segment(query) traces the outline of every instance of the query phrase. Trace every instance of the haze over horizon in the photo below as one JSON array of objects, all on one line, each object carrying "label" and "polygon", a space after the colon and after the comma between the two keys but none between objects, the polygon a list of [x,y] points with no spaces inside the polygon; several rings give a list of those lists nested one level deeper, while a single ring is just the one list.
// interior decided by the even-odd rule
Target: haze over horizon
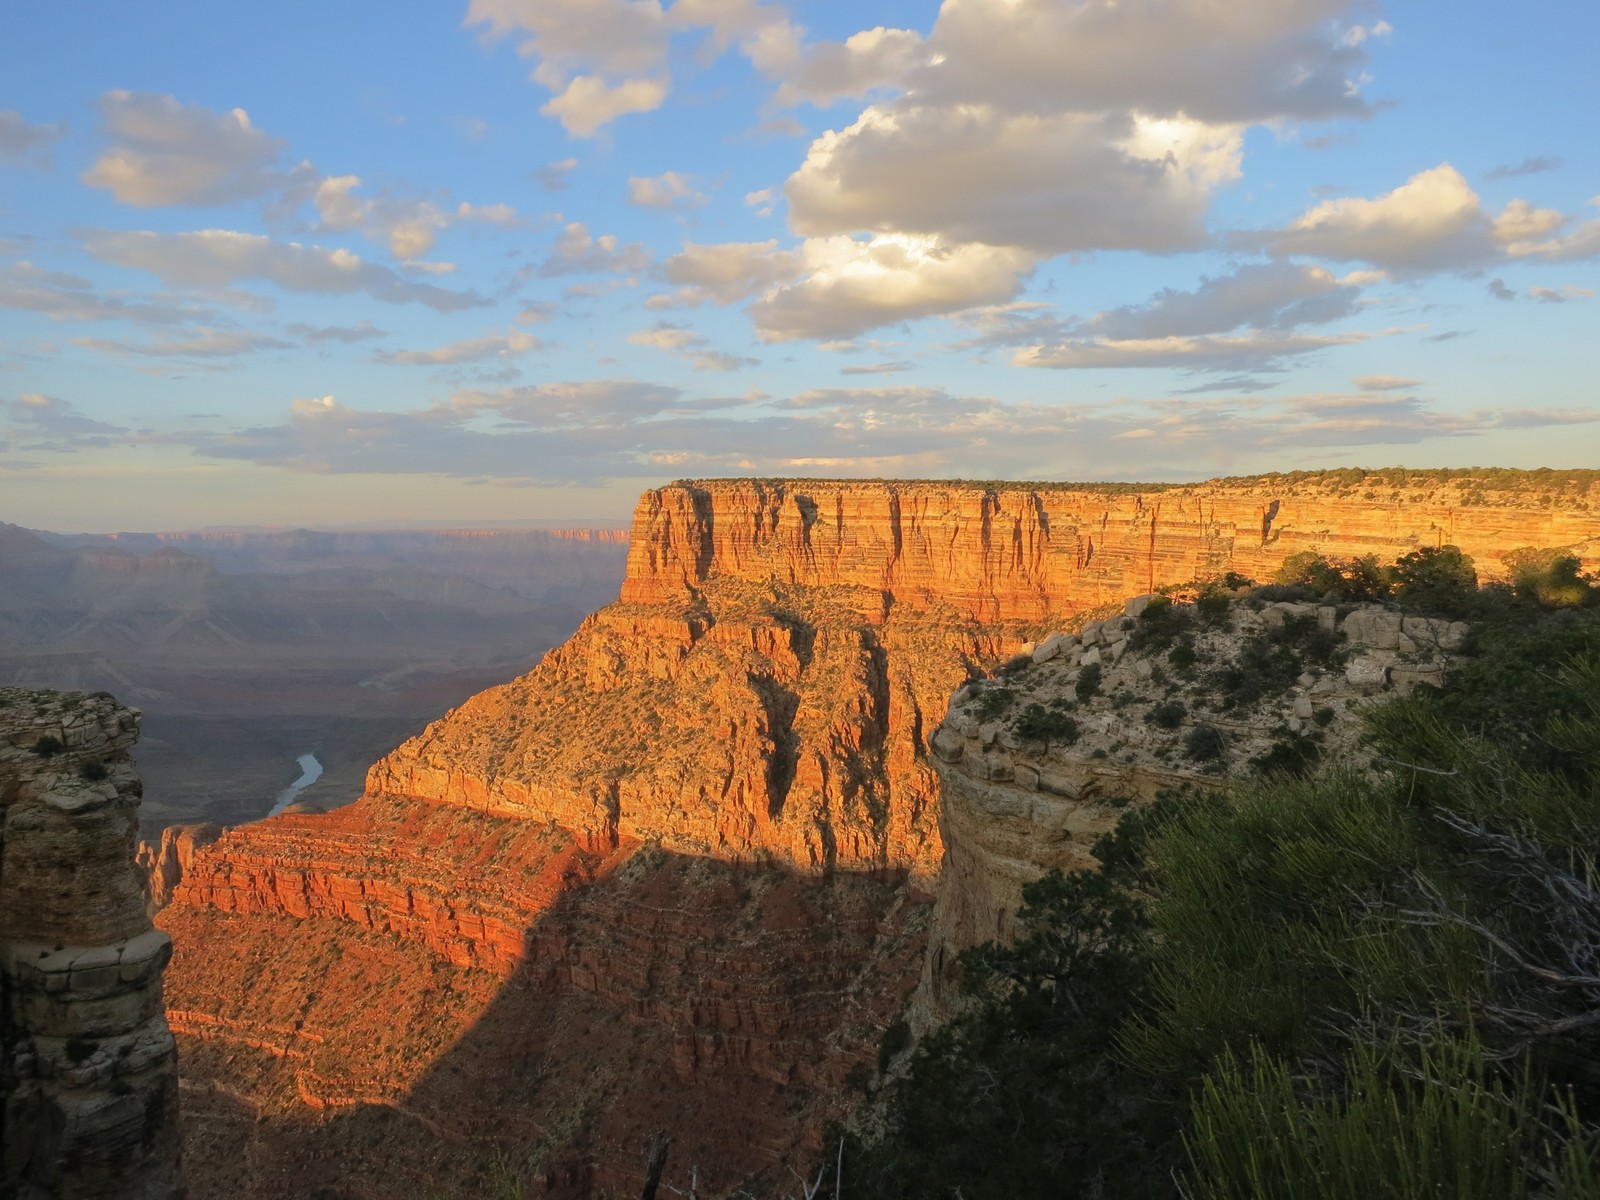
[{"label": "haze over horizon", "polygon": [[52,530],[623,519],[640,489],[675,477],[756,475],[1178,480],[1318,466],[1595,466],[1595,300],[1600,284],[1600,149],[1589,126],[1600,92],[1589,58],[1600,24],[1594,5],[1560,0],[1528,18],[1479,2],[1445,8],[1328,0],[881,0],[873,5],[728,0],[473,0],[434,7],[141,3],[21,9],[0,20],[0,519]]}]

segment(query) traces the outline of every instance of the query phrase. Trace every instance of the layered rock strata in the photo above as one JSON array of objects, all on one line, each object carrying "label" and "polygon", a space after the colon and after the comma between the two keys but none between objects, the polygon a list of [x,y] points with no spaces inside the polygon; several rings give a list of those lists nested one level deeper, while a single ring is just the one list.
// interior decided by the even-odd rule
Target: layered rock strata
[{"label": "layered rock strata", "polygon": [[[1501,553],[1525,544],[1591,545],[1600,531],[1600,495],[1559,507],[1474,503],[1431,478],[1368,495],[1340,484],[1266,479],[1175,488],[1054,488],[922,483],[698,482],[647,491],[637,508],[623,594],[526,676],[478,695],[373,766],[358,804],[323,815],[287,815],[234,830],[194,853],[159,921],[184,945],[170,983],[207,1161],[222,1170],[199,1194],[272,1195],[277,1167],[327,1171],[331,1187],[361,1192],[341,1154],[357,1147],[356,1163],[404,1164],[420,1195],[446,1166],[526,1149],[531,1171],[558,1195],[637,1189],[641,1138],[667,1124],[701,1172],[701,1195],[726,1195],[751,1177],[786,1178],[846,1099],[839,1087],[919,978],[928,888],[943,857],[938,778],[927,746],[952,692],[1039,635],[1073,626],[1152,587],[1233,570],[1262,579],[1297,550],[1390,558],[1422,544],[1459,543],[1491,574]],[[975,900],[970,927],[996,928],[1000,918]],[[347,998],[381,993],[382,1006]]]},{"label": "layered rock strata", "polygon": [[134,857],[140,784],[127,752],[139,736],[139,714],[108,697],[0,688],[0,996],[0,1092],[4,1105],[0,1193],[26,1200],[166,1200],[180,1195],[176,1048],[162,1010],[162,975],[171,953],[170,938],[151,926]]}]

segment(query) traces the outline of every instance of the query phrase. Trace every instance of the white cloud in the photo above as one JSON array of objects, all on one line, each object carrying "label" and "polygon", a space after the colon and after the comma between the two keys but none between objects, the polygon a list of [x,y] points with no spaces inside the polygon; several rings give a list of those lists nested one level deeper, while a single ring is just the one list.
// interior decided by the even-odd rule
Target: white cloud
[{"label": "white cloud", "polygon": [[363,321],[354,326],[344,326],[332,325],[317,327],[304,324],[291,324],[287,330],[291,335],[303,338],[308,344],[315,345],[330,341],[348,344],[379,337],[387,336],[385,331],[377,328],[367,321]]},{"label": "white cloud", "polygon": [[612,86],[597,76],[578,76],[570,81],[563,90],[540,108],[540,114],[556,117],[569,134],[581,137],[593,137],[602,126],[621,116],[653,111],[663,103],[667,94],[667,82],[661,79],[628,79]]},{"label": "white cloud", "polygon": [[1089,338],[1019,349],[1012,360],[1017,366],[1068,369],[1105,368],[1172,368],[1202,370],[1251,370],[1270,366],[1285,358],[1299,357],[1318,350],[1363,342],[1373,335],[1357,332],[1338,335],[1319,335],[1273,332],[1253,332],[1240,335],[1114,339]]},{"label": "white cloud", "polygon": [[286,176],[272,168],[285,143],[258,130],[241,107],[222,114],[200,106],[183,105],[171,96],[115,90],[100,99],[104,123],[113,143],[82,177],[90,185],[109,189],[119,202],[143,208],[182,204],[221,205],[258,196],[283,186]]},{"label": "white cloud", "polygon": [[164,337],[151,342],[138,343],[94,338],[74,338],[73,345],[119,356],[186,359],[207,359],[230,358],[269,349],[289,349],[291,344],[267,336],[238,331],[229,331],[198,327],[191,335],[180,337]]},{"label": "white cloud", "polygon": [[578,165],[578,159],[570,157],[548,163],[530,173],[531,178],[545,190],[553,192],[563,190],[568,186],[567,177]]},{"label": "white cloud", "polygon": [[394,203],[355,196],[354,191],[361,186],[360,178],[353,175],[323,177],[318,181],[312,199],[325,229],[340,231],[358,229],[385,240],[396,258],[415,259],[432,249],[438,232],[448,223],[446,216],[431,204],[415,201]]},{"label": "white cloud", "polygon": [[650,262],[650,253],[639,243],[622,244],[615,235],[608,234],[594,237],[582,223],[574,222],[566,225],[554,244],[551,252],[539,269],[539,274],[546,277],[574,274],[597,273],[629,273],[641,270]]},{"label": "white cloud", "polygon": [[1423,381],[1415,378],[1380,375],[1357,376],[1353,381],[1362,391],[1373,392],[1400,390],[1411,390],[1421,385]]},{"label": "white cloud", "polygon": [[130,431],[127,427],[98,420],[84,415],[74,404],[58,397],[37,393],[23,393],[13,403],[0,402],[0,413],[8,413],[13,424],[8,428],[0,427],[0,432],[24,442],[21,448],[33,451],[64,452],[126,444]]},{"label": "white cloud", "polygon": [[432,251],[439,233],[457,222],[474,222],[509,228],[524,223],[516,210],[507,204],[477,205],[462,201],[449,213],[426,201],[386,196],[371,198],[354,194],[363,184],[357,175],[318,177],[310,196],[325,229],[337,231],[357,230],[373,240],[385,243],[394,256],[424,270],[441,273],[439,265],[411,262]]},{"label": "white cloud", "polygon": [[705,344],[705,339],[690,329],[665,322],[661,322],[650,328],[634,332],[628,336],[629,342],[637,345],[648,346],[670,352],[679,351],[687,347]]},{"label": "white cloud", "polygon": [[1399,446],[1547,425],[1595,424],[1600,412],[1504,408],[1461,413],[1443,410],[1413,395],[1380,394],[1183,398],[1098,405],[1011,403],[927,387],[830,388],[770,401],[761,395],[696,401],[671,388],[629,380],[599,380],[457,394],[447,403],[403,411],[359,409],[328,398],[296,402],[280,424],[221,433],[190,433],[181,440],[203,455],[314,472],[436,474],[466,478],[569,482],[663,473],[945,476],[957,473],[1005,478],[1124,478],[1166,462],[1180,475],[1198,478],[1232,469],[1243,455],[1281,465],[1285,450]]},{"label": "white cloud", "polygon": [[1329,271],[1315,266],[1277,262],[1241,267],[1231,274],[1206,280],[1192,292],[1164,289],[1146,305],[1108,310],[1097,314],[1087,324],[1087,330],[1110,340],[1199,335],[1226,332],[1242,326],[1280,330],[1337,320],[1353,313],[1360,296],[1359,289],[1337,280]]},{"label": "white cloud", "polygon": [[65,122],[48,125],[31,124],[14,110],[0,110],[0,163],[21,161],[30,153],[60,139],[66,132]]},{"label": "white cloud", "polygon": [[703,205],[709,201],[709,197],[695,190],[691,177],[674,171],[667,171],[658,176],[646,177],[630,176],[627,182],[628,202],[636,206],[659,208],[689,207]]},{"label": "white cloud", "polygon": [[1425,271],[1456,268],[1477,262],[1493,255],[1493,228],[1478,198],[1461,174],[1447,163],[1418,174],[1396,189],[1375,199],[1341,198],[1323,201],[1271,238],[1271,250],[1278,254],[1303,254],[1343,261],[1360,260],[1398,271]]},{"label": "white cloud", "polygon": [[1595,290],[1574,285],[1565,285],[1557,288],[1542,286],[1529,287],[1529,296],[1542,303],[1564,303],[1576,300],[1594,298]]},{"label": "white cloud", "polygon": [[664,14],[657,0],[471,0],[464,25],[487,25],[490,37],[524,34],[518,53],[535,61],[533,79],[555,92],[574,76],[592,70],[617,79],[652,73],[664,64],[667,51],[667,32]]},{"label": "white cloud", "polygon": [[689,328],[662,321],[649,328],[631,333],[628,339],[631,344],[650,347],[685,358],[696,370],[731,371],[758,364],[758,360],[708,348],[708,339]]},{"label": "white cloud", "polygon": [[882,325],[999,302],[1012,298],[1021,287],[1021,277],[1034,267],[1035,257],[1024,250],[975,244],[949,244],[934,236],[882,235],[865,242],[842,236],[806,239],[800,250],[806,273],[804,279],[769,290],[750,308],[757,330],[766,341],[806,338],[848,338]]},{"label": "white cloud", "polygon": [[396,365],[440,366],[516,357],[540,348],[542,342],[533,335],[512,329],[506,333],[459,341],[431,349],[419,350],[381,351],[375,357],[376,361]]},{"label": "white cloud", "polygon": [[1346,39],[1342,18],[1357,6],[1349,0],[992,0],[945,0],[928,43],[928,65],[910,73],[905,81],[921,102],[947,106],[992,105],[1012,113],[1127,111],[1219,124],[1361,115],[1370,109],[1357,90],[1367,53]]},{"label": "white cloud", "polygon": [[1449,163],[1416,174],[1396,189],[1373,199],[1350,197],[1323,201],[1286,228],[1266,235],[1264,242],[1277,255],[1301,254],[1341,261],[1364,261],[1401,275],[1464,269],[1507,258],[1538,258],[1548,261],[1568,261],[1600,255],[1600,218],[1560,237],[1548,237],[1568,222],[1561,213],[1514,198],[1495,216],[1491,216],[1464,177]]},{"label": "white cloud", "polygon": [[[1600,218],[1592,218],[1565,235],[1540,241],[1514,241],[1506,247],[1508,255],[1519,258],[1536,258],[1550,262],[1571,262],[1600,256]],[[1592,203],[1600,206],[1600,197],[1596,197]]]},{"label": "white cloud", "polygon": [[175,324],[211,316],[209,310],[166,297],[135,296],[97,291],[88,279],[74,274],[44,270],[26,260],[0,267],[0,308],[40,313],[54,320],[94,321],[118,320],[161,325]]},{"label": "white cloud", "polygon": [[871,106],[845,131],[826,133],[813,142],[804,163],[785,186],[793,228],[809,236],[859,230],[936,235],[951,241],[1022,247],[1043,255],[1114,248],[1164,252],[1200,246],[1206,239],[1204,220],[1212,188],[1237,176],[1243,135],[1237,128],[1094,114],[1010,115],[993,107]]},{"label": "white cloud", "polygon": [[668,296],[655,296],[646,304],[653,308],[694,306],[708,301],[724,305],[738,302],[775,285],[792,279],[804,270],[804,258],[799,252],[779,250],[775,239],[762,242],[703,244],[686,243],[682,251],[668,258],[662,265],[660,273],[666,281],[679,285],[677,292]]},{"label": "white cloud", "polygon": [[446,313],[490,303],[474,292],[456,292],[402,277],[395,272],[343,249],[329,250],[232,230],[213,229],[171,234],[142,231],[93,231],[84,237],[84,247],[92,256],[116,265],[150,271],[171,284],[216,288],[244,279],[265,279],[288,291],[334,294],[362,292],[388,303],[417,302]]}]

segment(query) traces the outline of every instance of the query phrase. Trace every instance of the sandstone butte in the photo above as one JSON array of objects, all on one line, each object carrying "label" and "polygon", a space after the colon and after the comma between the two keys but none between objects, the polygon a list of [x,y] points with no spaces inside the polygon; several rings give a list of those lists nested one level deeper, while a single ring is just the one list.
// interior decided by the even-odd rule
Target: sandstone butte
[{"label": "sandstone butte", "polygon": [[821,1149],[821,1129],[851,1103],[847,1080],[918,985],[942,853],[939,781],[927,748],[954,690],[1034,637],[1154,588],[1230,571],[1264,580],[1295,551],[1393,558],[1418,546],[1458,544],[1493,578],[1505,553],[1522,546],[1566,546],[1600,567],[1600,486],[1590,473],[1342,473],[1164,487],[791,481],[687,481],[644,493],[636,510],[622,594],[526,676],[478,695],[373,766],[359,802],[327,814],[288,814],[185,843],[188,861],[159,920],[178,948],[168,979],[169,1017],[181,1043],[192,1195],[280,1198],[283,1171],[326,1196],[488,1195],[514,1175],[557,1195],[636,1195],[651,1133],[675,1136],[667,1182],[684,1189],[696,1164],[701,1197],[727,1196],[752,1177],[776,1181]]}]

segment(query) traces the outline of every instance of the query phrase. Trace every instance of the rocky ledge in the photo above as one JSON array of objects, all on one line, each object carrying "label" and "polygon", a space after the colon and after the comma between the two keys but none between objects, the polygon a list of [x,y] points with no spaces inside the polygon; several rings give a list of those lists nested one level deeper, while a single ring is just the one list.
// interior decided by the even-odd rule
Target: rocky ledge
[{"label": "rocky ledge", "polygon": [[1023,886],[1051,871],[1090,867],[1092,843],[1115,826],[1126,807],[1181,785],[1210,786],[1267,771],[1301,772],[1326,759],[1359,768],[1373,765],[1361,741],[1360,709],[1388,692],[1441,683],[1469,629],[1465,623],[1416,616],[1375,604],[1324,605],[1257,599],[1243,588],[1237,594],[1135,596],[1119,612],[1029,644],[997,675],[958,690],[929,744],[942,782],[941,832],[947,849],[918,1015],[946,1014],[955,1006],[956,956],[965,947],[1013,936]]},{"label": "rocky ledge", "polygon": [[0,1041],[0,1098],[5,1110],[0,1142],[0,1194],[22,1200],[163,1200],[180,1195],[176,1047],[162,1009],[162,974],[172,951],[169,937],[152,928],[134,855],[140,784],[127,752],[138,738],[140,714],[102,693],[90,696],[9,687],[0,691]]}]

